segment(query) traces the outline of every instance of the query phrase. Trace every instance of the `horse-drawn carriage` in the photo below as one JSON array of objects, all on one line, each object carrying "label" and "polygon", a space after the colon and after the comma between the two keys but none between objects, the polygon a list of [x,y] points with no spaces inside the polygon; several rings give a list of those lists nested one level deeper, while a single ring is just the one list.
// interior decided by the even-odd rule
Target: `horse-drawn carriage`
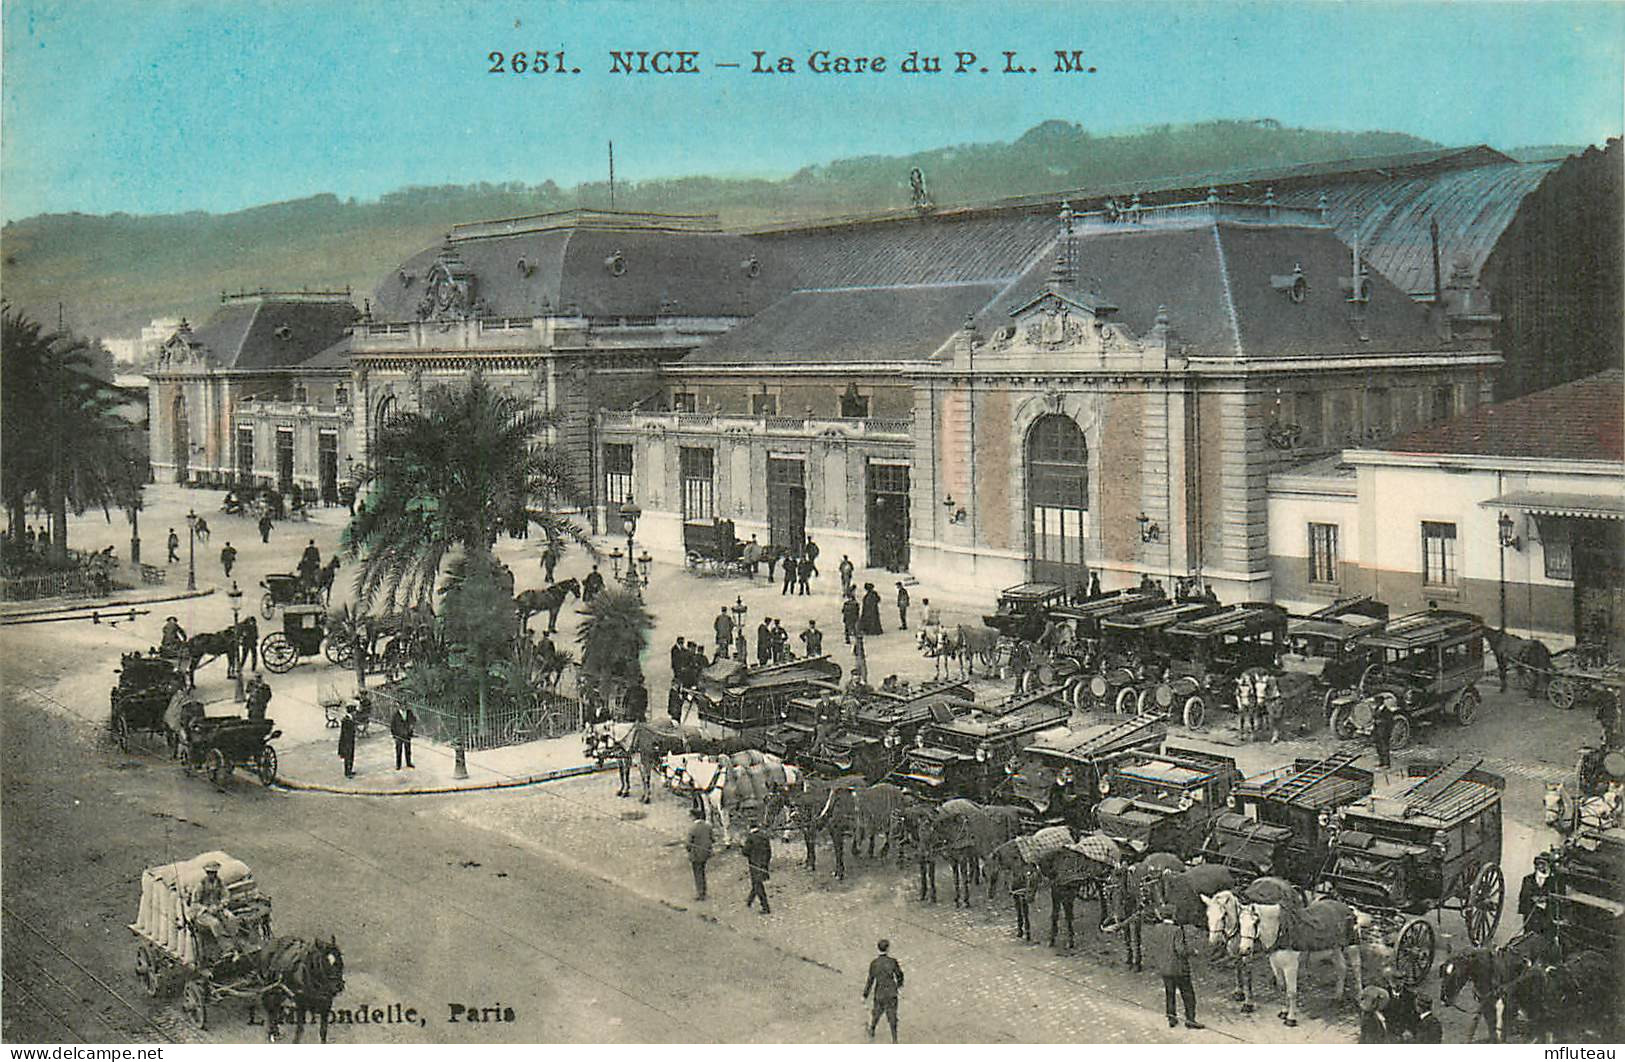
[{"label": "horse-drawn carriage", "polygon": [[708,523],[691,521],[683,523],[683,544],[686,569],[697,574],[710,575],[739,574],[745,568],[742,560],[743,546],[735,536],[735,526],[732,520],[717,518]]},{"label": "horse-drawn carriage", "polygon": [[698,711],[702,721],[739,731],[766,727],[779,720],[781,711],[792,700],[814,690],[826,691],[841,680],[842,670],[827,654],[752,668],[732,659],[719,660],[701,673]]},{"label": "horse-drawn carriage", "polygon": [[1068,593],[1063,585],[1044,582],[1029,582],[1006,588],[1001,593],[993,613],[983,616],[984,625],[998,630],[1001,635],[1017,637],[1024,624],[1036,622],[1039,633],[1047,622],[1049,610],[1066,602]]},{"label": "horse-drawn carriage", "polygon": [[1376,705],[1385,701],[1398,712],[1390,737],[1390,748],[1397,750],[1408,746],[1415,730],[1449,716],[1462,726],[1470,725],[1482,701],[1475,684],[1483,677],[1485,629],[1481,618],[1473,614],[1448,610],[1429,610],[1398,618],[1379,631],[1358,638],[1354,646],[1381,653],[1363,672],[1355,692],[1333,696],[1328,724],[1337,740],[1347,740],[1373,729]]},{"label": "horse-drawn carriage", "polygon": [[1225,811],[1230,793],[1242,777],[1232,758],[1193,749],[1165,745],[1160,749],[1128,750],[1110,761],[1096,788],[1101,798],[1094,809],[1098,829],[1119,843],[1139,853],[1168,852],[1187,860],[1198,854],[1214,819]]},{"label": "horse-drawn carriage", "polygon": [[1314,888],[1329,868],[1332,819],[1339,808],[1369,795],[1373,787],[1372,772],[1353,766],[1360,750],[1344,747],[1323,758],[1299,758],[1285,766],[1242,780],[1231,793],[1231,810],[1216,817],[1201,851],[1205,862],[1227,866],[1244,882],[1266,874],[1283,878],[1304,889]]},{"label": "horse-drawn carriage", "polygon": [[214,784],[222,786],[236,768],[253,770],[264,785],[270,786],[276,780],[277,754],[270,742],[282,734],[269,719],[247,719],[235,716],[215,717],[193,717],[183,727],[178,737],[177,755],[185,773],[190,774],[200,770],[205,771]]},{"label": "horse-drawn carriage", "polygon": [[260,603],[260,615],[267,620],[274,618],[276,610],[280,607],[296,604],[310,604],[317,600],[318,591],[299,575],[286,573],[274,573],[266,575],[259,583],[264,590]]},{"label": "horse-drawn carriage", "polygon": [[1612,958],[1616,970],[1625,958],[1625,827],[1595,828],[1581,826],[1568,835],[1553,854],[1555,875],[1562,884],[1559,893],[1549,899],[1555,905],[1552,914],[1560,951],[1566,953],[1582,950],[1600,952]]},{"label": "horse-drawn carriage", "polygon": [[1580,645],[1551,654],[1551,671],[1546,684],[1546,695],[1551,704],[1560,709],[1567,710],[1577,707],[1592,707],[1598,697],[1625,698],[1625,671],[1618,660],[1612,659],[1603,646]]},{"label": "horse-drawn carriage", "polygon": [[1422,915],[1450,910],[1460,911],[1472,946],[1481,947],[1492,939],[1501,917],[1506,887],[1500,864],[1502,840],[1501,794],[1505,779],[1477,767],[1480,761],[1459,756],[1447,763],[1417,762],[1408,765],[1406,780],[1343,806],[1331,822],[1331,866],[1321,888],[1370,916],[1373,930],[1393,949],[1396,972],[1409,985],[1421,981],[1431,969],[1437,946],[1435,929]]},{"label": "horse-drawn carriage", "polygon": [[[1256,602],[1235,604],[1213,613],[1181,620],[1167,627],[1162,640],[1167,655],[1163,679],[1149,691],[1159,709],[1169,711],[1177,704],[1186,727],[1200,729],[1211,709],[1235,709],[1237,680],[1244,672],[1260,669],[1276,672],[1287,641],[1288,615],[1280,606]],[[1150,706],[1141,702],[1142,712]]]},{"label": "horse-drawn carriage", "polygon": [[1051,687],[1014,696],[995,706],[972,706],[959,716],[925,724],[916,732],[914,748],[908,748],[898,772],[898,782],[918,795],[934,802],[961,796],[985,804],[1005,778],[1004,766],[1012,755],[1040,732],[1064,726],[1070,712],[1057,698],[1062,688]]},{"label": "horse-drawn carriage", "polygon": [[282,631],[274,631],[263,638],[259,648],[260,657],[266,669],[279,674],[291,670],[300,658],[320,655],[327,635],[325,607],[313,604],[293,604],[284,611]]},{"label": "horse-drawn carriage", "polygon": [[108,726],[121,750],[128,751],[130,738],[136,731],[171,736],[164,715],[174,694],[185,686],[174,659],[154,654],[122,653],[117,685],[110,690],[110,713]]},{"label": "horse-drawn carriage", "polygon": [[1329,722],[1335,699],[1356,689],[1363,674],[1380,656],[1380,650],[1360,643],[1360,638],[1380,630],[1387,619],[1387,607],[1368,598],[1359,598],[1320,610],[1307,617],[1294,617],[1288,621],[1286,652],[1281,657],[1284,674],[1306,676],[1319,703],[1319,720]]},{"label": "horse-drawn carriage", "polygon": [[1100,780],[1112,759],[1121,752],[1160,745],[1166,735],[1166,721],[1157,715],[1146,715],[1051,736],[1045,736],[1020,750],[1006,765],[1011,802],[1022,809],[1024,818],[1039,826],[1065,824],[1081,833],[1092,821]]},{"label": "horse-drawn carriage", "polygon": [[[301,1032],[306,1012],[320,1015],[321,1039],[326,1042],[327,1009],[343,987],[342,957],[334,941],[273,940],[271,926],[272,900],[259,889],[247,864],[216,850],[185,861],[148,868],[142,873],[142,891],[136,920],[128,926],[136,940],[134,970],[148,996],[156,998],[179,987],[182,1012],[200,1029],[207,1029],[209,1007],[226,998],[245,998],[257,1003],[268,1024],[267,1034],[274,1039],[285,1007],[291,1002],[298,1010]],[[210,867],[216,871],[218,886],[207,881]]]}]

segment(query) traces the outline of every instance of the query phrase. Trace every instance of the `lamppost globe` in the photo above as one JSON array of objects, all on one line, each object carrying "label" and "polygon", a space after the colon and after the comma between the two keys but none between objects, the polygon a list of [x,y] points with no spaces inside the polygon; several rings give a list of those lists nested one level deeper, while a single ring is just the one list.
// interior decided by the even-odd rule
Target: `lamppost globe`
[{"label": "lamppost globe", "polygon": [[229,659],[235,680],[234,693],[234,702],[241,703],[245,700],[244,681],[242,670],[242,654],[240,648],[238,626],[240,619],[240,607],[243,593],[234,579],[226,595],[230,603],[233,617],[232,634]]},{"label": "lamppost globe", "polygon": [[189,510],[186,520],[189,529],[188,542],[188,572],[187,587],[188,591],[196,591],[195,570],[195,547],[198,517],[194,510]]}]

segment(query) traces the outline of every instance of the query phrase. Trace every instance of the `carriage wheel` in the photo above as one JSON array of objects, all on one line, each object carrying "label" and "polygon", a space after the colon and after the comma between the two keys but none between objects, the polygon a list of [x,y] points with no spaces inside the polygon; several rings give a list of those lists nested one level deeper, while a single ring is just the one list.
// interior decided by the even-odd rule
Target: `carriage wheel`
[{"label": "carriage wheel", "polygon": [[129,752],[131,729],[128,717],[121,715],[116,719],[115,734],[115,739],[119,749],[124,752]]},{"label": "carriage wheel", "polygon": [[1135,699],[1135,706],[1136,714],[1144,715],[1151,711],[1154,705],[1154,687],[1148,687],[1139,691]]},{"label": "carriage wheel", "polygon": [[231,773],[231,768],[220,749],[211,747],[206,755],[204,761],[204,766],[210,780],[214,785],[222,786]]},{"label": "carriage wheel", "polygon": [[1331,709],[1329,717],[1329,726],[1335,736],[1340,740],[1349,740],[1355,737],[1357,732],[1352,720],[1350,706],[1340,705]]},{"label": "carriage wheel", "polygon": [[140,944],[135,955],[135,972],[147,995],[155,998],[159,993],[159,973],[156,961],[147,944]]},{"label": "carriage wheel", "polygon": [[1404,984],[1413,986],[1422,982],[1431,971],[1436,953],[1436,936],[1432,925],[1423,918],[1413,918],[1404,925],[1395,943],[1393,958],[1396,973]]},{"label": "carriage wheel", "polygon": [[1454,711],[1456,719],[1459,725],[1464,727],[1470,725],[1474,718],[1482,699],[1475,688],[1468,687],[1458,696]]},{"label": "carriage wheel", "polygon": [[1397,751],[1406,748],[1410,743],[1412,736],[1412,727],[1408,717],[1399,714],[1394,720],[1390,738],[1390,750]]},{"label": "carriage wheel", "polygon": [[269,620],[274,618],[275,613],[276,603],[271,593],[267,592],[262,597],[260,603],[260,613],[263,618]]},{"label": "carriage wheel", "polygon": [[297,663],[298,655],[297,650],[282,632],[273,632],[263,639],[260,648],[260,655],[265,668],[276,674],[286,673]]},{"label": "carriage wheel", "polygon": [[265,744],[260,751],[256,759],[256,769],[258,776],[264,785],[269,786],[276,782],[278,762],[276,753],[273,747]]},{"label": "carriage wheel", "polygon": [[1494,864],[1486,864],[1479,870],[1472,883],[1464,911],[1470,941],[1477,947],[1485,946],[1493,937],[1498,926],[1504,901],[1505,883],[1500,867]]},{"label": "carriage wheel", "polygon": [[1183,706],[1182,715],[1185,726],[1190,729],[1195,730],[1200,729],[1205,719],[1205,703],[1200,696],[1193,695],[1187,699]]},{"label": "carriage wheel", "polygon": [[1125,686],[1118,693],[1114,701],[1114,711],[1120,715],[1128,714],[1134,709],[1135,701],[1135,692],[1133,688]]},{"label": "carriage wheel", "polygon": [[353,643],[351,639],[342,636],[336,637],[329,636],[325,641],[323,648],[324,655],[333,664],[340,667],[350,667],[353,663]]},{"label": "carriage wheel", "polygon": [[1566,677],[1558,676],[1551,679],[1547,689],[1547,697],[1551,704],[1562,710],[1572,709],[1576,701],[1577,692],[1573,681]]},{"label": "carriage wheel", "polygon": [[206,979],[194,977],[188,980],[184,985],[181,1001],[181,1009],[188,1019],[200,1030],[207,1030],[207,1013],[209,990]]}]

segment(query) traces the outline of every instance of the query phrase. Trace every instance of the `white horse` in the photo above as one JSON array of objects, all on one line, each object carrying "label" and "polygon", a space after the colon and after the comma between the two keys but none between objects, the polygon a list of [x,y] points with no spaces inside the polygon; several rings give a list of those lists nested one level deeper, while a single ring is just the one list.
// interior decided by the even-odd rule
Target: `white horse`
[{"label": "white horse", "polygon": [[[740,843],[744,831],[751,825],[750,816],[733,816],[739,802],[728,789],[730,758],[726,756],[695,753],[668,754],[660,768],[669,791],[699,801],[706,810],[710,821],[720,828],[726,843]],[[776,757],[770,761],[781,765],[786,777],[786,788],[794,787],[800,780],[798,769],[788,764],[780,764]]]},{"label": "white horse", "polygon": [[[1303,960],[1323,956],[1331,960],[1337,975],[1335,996],[1342,999],[1350,966],[1354,974],[1354,996],[1357,1000],[1362,987],[1361,960],[1355,913],[1347,904],[1332,899],[1319,899],[1300,911],[1292,911],[1280,904],[1245,904],[1239,906],[1239,954],[1244,958],[1260,952],[1268,952],[1273,979],[1286,993],[1286,1009],[1278,1014],[1289,1027],[1298,1025],[1297,993],[1299,973]],[[1293,935],[1283,931],[1288,916],[1301,922],[1299,948],[1288,938]]]},{"label": "white horse", "polygon": [[1252,989],[1252,957],[1242,954],[1240,945],[1241,901],[1232,890],[1224,890],[1212,895],[1199,895],[1205,910],[1210,958],[1215,963],[1227,959],[1235,963],[1237,983],[1232,999],[1242,1003],[1241,1011],[1248,1014],[1255,1010]]},{"label": "white horse", "polygon": [[917,634],[917,645],[923,654],[935,663],[936,679],[948,679],[951,661],[959,658],[961,677],[965,675],[965,662],[959,650],[958,629],[945,627],[938,623],[921,626]]}]

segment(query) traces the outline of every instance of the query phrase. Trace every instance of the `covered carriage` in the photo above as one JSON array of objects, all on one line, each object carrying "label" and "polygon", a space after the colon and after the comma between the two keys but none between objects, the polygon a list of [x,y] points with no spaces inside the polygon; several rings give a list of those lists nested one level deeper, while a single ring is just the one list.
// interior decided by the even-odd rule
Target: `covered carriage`
[{"label": "covered carriage", "polygon": [[162,734],[173,738],[164,717],[173,695],[184,687],[184,679],[173,659],[155,654],[122,653],[117,684],[110,691],[110,711],[108,727],[121,750],[128,751],[131,736],[136,733]]},{"label": "covered carriage", "polygon": [[1331,864],[1321,888],[1370,916],[1373,931],[1394,949],[1396,970],[1407,983],[1418,983],[1431,969],[1437,946],[1435,929],[1422,915],[1450,910],[1461,912],[1469,941],[1476,947],[1488,944],[1500,922],[1506,887],[1500,864],[1502,841],[1501,793],[1505,779],[1480,769],[1478,759],[1458,757],[1448,762],[1410,763],[1405,780],[1341,807],[1331,823]]},{"label": "covered carriage", "polygon": [[[148,868],[142,873],[142,890],[136,920],[128,926],[136,938],[134,970],[148,996],[158,997],[179,989],[182,1010],[195,1025],[206,1029],[209,1006],[227,997],[259,998],[267,987],[257,959],[271,940],[271,899],[260,891],[247,864],[222,851],[210,851],[185,861]],[[208,864],[218,863],[218,876],[225,889],[224,900],[210,909],[199,898]]]},{"label": "covered carriage", "polygon": [[267,574],[259,583],[264,591],[260,603],[260,613],[265,620],[273,619],[277,608],[293,604],[309,604],[317,600],[317,591],[297,574],[283,573]]},{"label": "covered carriage", "polygon": [[318,604],[291,604],[286,608],[283,618],[283,630],[271,632],[262,639],[259,649],[260,658],[266,668],[274,673],[284,673],[292,669],[300,658],[319,655],[327,635],[326,609]]},{"label": "covered carriage", "polygon": [[1054,735],[1046,735],[1022,749],[1006,763],[1010,800],[1023,809],[1023,816],[1042,826],[1064,823],[1082,831],[1092,820],[1094,807],[1099,797],[1099,782],[1114,756],[1125,751],[1158,746],[1166,736],[1167,722],[1159,716],[1147,715]]},{"label": "covered carriage", "polygon": [[738,574],[744,572],[743,545],[735,536],[735,526],[732,520],[717,518],[708,522],[688,521],[683,524],[683,542],[685,566],[690,572],[709,575]]},{"label": "covered carriage", "polygon": [[827,692],[840,682],[842,669],[830,656],[822,655],[752,668],[727,657],[714,663],[701,674],[698,711],[702,721],[738,731],[764,728],[778,721],[782,710],[793,699],[814,691]]},{"label": "covered carriage", "polygon": [[947,721],[974,708],[975,696],[966,681],[952,679],[926,683],[917,688],[904,691],[872,690],[837,698],[830,693],[815,692],[791,700],[781,712],[781,721],[768,729],[765,746],[816,774],[834,776],[861,774],[874,783],[896,770],[921,727],[933,721]]},{"label": "covered carriage", "polygon": [[1581,950],[1602,952],[1612,957],[1618,969],[1625,960],[1625,827],[1596,828],[1582,825],[1570,834],[1554,854],[1554,873],[1562,888],[1551,899],[1559,946],[1565,953]]},{"label": "covered carriage", "polygon": [[1236,680],[1244,672],[1255,669],[1276,672],[1286,646],[1288,618],[1281,606],[1246,601],[1209,614],[1181,620],[1167,627],[1161,640],[1165,654],[1163,680],[1140,695],[1140,709],[1145,712],[1153,701],[1161,711],[1178,711],[1187,728],[1201,728],[1211,710],[1235,710]]},{"label": "covered carriage", "polygon": [[1052,607],[1047,610],[1048,620],[1061,632],[1054,645],[1039,647],[1025,680],[1034,687],[1065,684],[1067,701],[1080,710],[1089,708],[1089,680],[1098,667],[1102,641],[1102,622],[1110,617],[1147,610],[1167,603],[1160,589],[1131,588],[1101,594],[1069,604]]},{"label": "covered carriage", "polygon": [[188,774],[204,770],[214,784],[222,786],[236,768],[252,770],[265,786],[275,783],[277,772],[277,754],[270,742],[282,734],[271,719],[246,719],[234,716],[222,717],[194,717],[184,725],[179,741],[178,754],[184,771]]},{"label": "covered carriage", "polygon": [[1089,695],[1094,705],[1124,714],[1149,709],[1153,691],[1161,681],[1168,657],[1167,630],[1176,624],[1217,612],[1219,607],[1206,602],[1167,603],[1114,615],[1101,621],[1101,645],[1098,657],[1098,672],[1088,680]]},{"label": "covered carriage", "polygon": [[1138,852],[1170,852],[1187,861],[1199,852],[1213,819],[1225,811],[1230,793],[1242,777],[1232,758],[1194,749],[1166,745],[1159,749],[1131,750],[1114,757],[1096,785],[1100,798],[1095,808],[1095,820],[1102,833]]},{"label": "covered carriage", "polygon": [[1014,753],[1041,732],[1063,727],[1070,713],[1057,697],[1062,688],[1054,686],[1014,696],[994,706],[974,706],[956,717],[923,725],[916,734],[914,746],[906,751],[896,778],[904,787],[929,800],[942,801],[958,796],[985,803],[1006,780],[1004,765]]},{"label": "covered carriage", "polygon": [[1298,758],[1291,764],[1242,780],[1231,793],[1230,810],[1216,817],[1201,851],[1205,862],[1225,865],[1246,881],[1266,874],[1283,878],[1304,889],[1312,888],[1326,875],[1331,851],[1331,829],[1337,809],[1370,795],[1373,785],[1372,772],[1353,766],[1360,750],[1345,747],[1321,758]]}]

